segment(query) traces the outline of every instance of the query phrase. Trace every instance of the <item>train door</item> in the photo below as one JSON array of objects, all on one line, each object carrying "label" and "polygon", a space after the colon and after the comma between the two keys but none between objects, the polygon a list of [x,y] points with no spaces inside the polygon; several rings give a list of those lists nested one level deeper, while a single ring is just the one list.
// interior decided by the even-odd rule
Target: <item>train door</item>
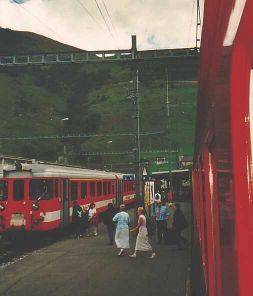
[{"label": "train door", "polygon": [[118,179],[116,181],[116,206],[119,207],[121,203],[122,204],[123,202],[123,195],[122,180]]},{"label": "train door", "polygon": [[69,223],[69,183],[68,179],[62,179],[61,193],[62,199],[62,203],[61,216],[62,226],[68,225]]},{"label": "train door", "polygon": [[11,180],[12,194],[11,199],[10,197],[8,206],[11,208],[10,215],[10,226],[12,226],[15,228],[22,228],[28,230],[31,228],[29,209],[28,205],[27,207],[27,202],[29,201],[28,180],[23,179],[19,178],[21,179],[15,179]]}]

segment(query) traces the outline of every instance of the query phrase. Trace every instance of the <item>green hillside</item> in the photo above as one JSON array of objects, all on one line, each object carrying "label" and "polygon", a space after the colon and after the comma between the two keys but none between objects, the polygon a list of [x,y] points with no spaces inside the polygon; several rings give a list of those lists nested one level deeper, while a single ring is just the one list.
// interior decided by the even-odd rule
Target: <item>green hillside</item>
[{"label": "green hillside", "polygon": [[[0,127],[0,137],[7,137],[46,136],[53,135],[88,133],[99,134],[129,132],[133,132],[135,128],[135,106],[127,94],[127,90],[132,89],[130,64],[82,64],[0,68],[0,110],[1,114]],[[170,76],[169,91],[170,117],[167,116],[165,66],[162,62],[147,62],[138,65],[139,77],[140,123],[141,131],[163,131],[163,134],[141,137],[141,147],[142,151],[161,150],[171,150],[171,153],[142,153],[141,159],[152,164],[157,157],[165,157],[172,166],[176,167],[176,158],[180,155],[192,155],[193,149],[195,106],[194,107],[197,88],[196,81],[196,71],[185,71]],[[5,153],[54,161],[63,155],[63,145],[67,147],[69,161],[77,164],[94,165],[102,167],[109,164],[128,164],[133,162],[133,154],[106,155],[112,151],[116,152],[131,151],[134,147],[134,136],[118,136],[116,137],[97,137],[77,139],[57,139],[0,141],[0,153]],[[13,48],[9,46],[18,39],[23,46],[19,48],[23,53],[36,51],[39,47],[40,52],[54,50],[69,51],[69,47],[32,33],[24,33],[7,30],[5,34],[5,49],[0,46],[0,52],[6,54],[14,54]],[[89,152],[100,152],[101,155],[92,156],[80,155]],[[68,121],[60,120],[69,117]]]}]

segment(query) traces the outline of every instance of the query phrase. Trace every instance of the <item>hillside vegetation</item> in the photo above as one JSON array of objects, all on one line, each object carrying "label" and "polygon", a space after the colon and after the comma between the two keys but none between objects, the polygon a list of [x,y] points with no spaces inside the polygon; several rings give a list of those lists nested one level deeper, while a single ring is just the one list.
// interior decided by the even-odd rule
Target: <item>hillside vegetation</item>
[{"label": "hillside vegetation", "polygon": [[[1,114],[0,127],[0,137],[34,137],[73,134],[105,134],[110,133],[133,132],[135,128],[135,106],[128,94],[132,87],[132,76],[130,64],[78,64],[0,68],[0,110]],[[175,158],[179,155],[191,155],[193,150],[196,86],[196,75],[187,75],[187,68],[184,73],[169,77],[169,92],[170,116],[168,117],[166,101],[166,80],[164,63],[158,62],[147,62],[139,65],[139,82],[140,120],[141,131],[163,131],[163,134],[141,137],[141,149],[144,151],[169,149],[175,152],[169,153],[142,153],[142,159],[153,162],[157,157],[166,157],[175,168]],[[131,151],[134,147],[134,136],[125,136],[110,137],[94,137],[90,138],[60,139],[4,140],[0,141],[0,152],[10,154],[55,161],[63,155],[63,145],[67,147],[69,161],[78,164],[95,164],[102,167],[111,163],[131,163],[133,159],[132,154],[112,155],[103,154],[112,151],[118,152]],[[74,49],[36,34],[0,29],[1,42],[0,51],[1,55],[19,53],[69,51]],[[88,152],[101,152],[101,155],[93,156],[79,155]],[[69,117],[68,121],[60,120]]]}]

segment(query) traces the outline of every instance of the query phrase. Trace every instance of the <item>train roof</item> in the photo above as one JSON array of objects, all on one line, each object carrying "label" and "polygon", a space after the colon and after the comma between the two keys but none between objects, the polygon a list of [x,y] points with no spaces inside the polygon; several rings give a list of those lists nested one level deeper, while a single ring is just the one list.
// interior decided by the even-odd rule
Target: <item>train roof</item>
[{"label": "train roof", "polygon": [[19,178],[26,177],[51,177],[74,178],[86,178],[90,179],[97,178],[104,179],[102,178],[113,179],[117,178],[122,179],[124,175],[120,173],[113,172],[109,172],[97,170],[91,170],[77,167],[73,167],[58,165],[48,164],[37,163],[33,164],[22,164],[22,169],[17,170],[14,165],[10,165],[6,167],[3,171],[4,176],[7,177]]}]

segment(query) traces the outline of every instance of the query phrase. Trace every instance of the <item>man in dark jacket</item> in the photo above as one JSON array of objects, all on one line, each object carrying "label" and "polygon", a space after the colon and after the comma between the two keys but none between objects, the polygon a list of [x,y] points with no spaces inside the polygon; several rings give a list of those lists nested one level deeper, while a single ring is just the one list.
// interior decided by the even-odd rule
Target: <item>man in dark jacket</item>
[{"label": "man in dark jacket", "polygon": [[83,211],[81,207],[77,202],[78,201],[74,201],[73,204],[72,220],[77,238],[78,238],[82,237],[81,232],[81,225],[82,221]]},{"label": "man in dark jacket", "polygon": [[105,212],[103,216],[103,221],[107,228],[108,235],[109,239],[109,244],[112,245],[114,244],[114,236],[115,226],[113,220],[112,220],[115,215],[117,212],[112,203],[110,203],[108,204],[108,208]]},{"label": "man in dark jacket", "polygon": [[177,203],[175,205],[175,212],[174,212],[172,228],[173,229],[176,243],[177,244],[179,249],[182,249],[182,244],[184,244],[184,246],[187,242],[187,239],[185,238],[181,235],[181,231],[186,228],[188,224],[186,220],[182,211],[181,210],[180,205],[181,204]]}]

